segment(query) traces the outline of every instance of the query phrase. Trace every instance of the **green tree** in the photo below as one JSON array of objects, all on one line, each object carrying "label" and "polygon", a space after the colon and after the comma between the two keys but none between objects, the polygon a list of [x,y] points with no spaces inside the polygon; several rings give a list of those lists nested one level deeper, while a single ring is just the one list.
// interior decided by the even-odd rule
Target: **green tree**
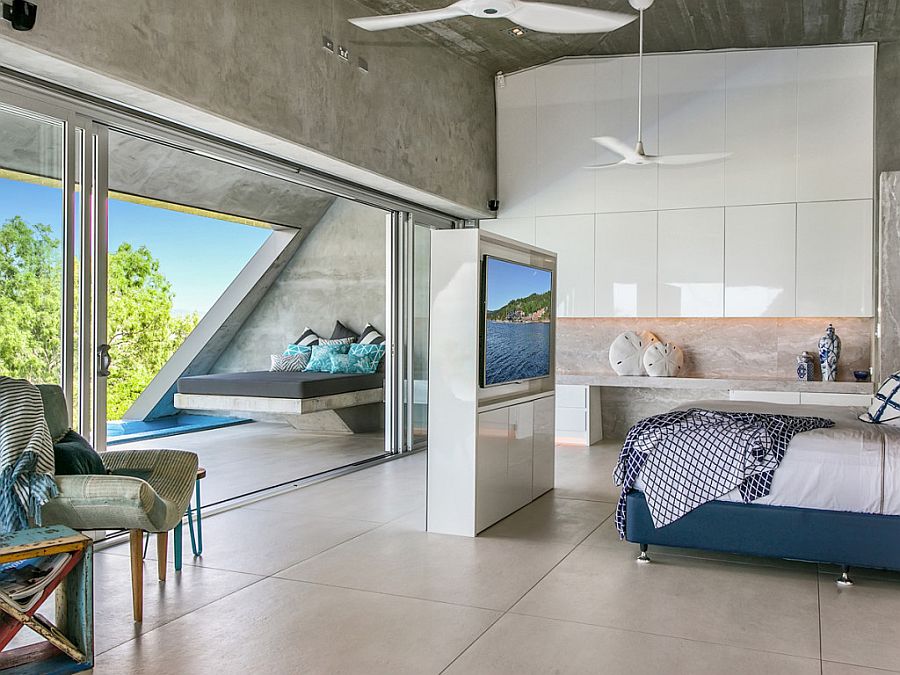
[{"label": "green tree", "polygon": [[[0,373],[40,382],[60,381],[62,269],[61,249],[49,226],[42,224],[29,225],[21,217],[13,217],[0,226]],[[109,256],[108,289],[108,340],[113,361],[108,380],[108,419],[120,419],[197,324],[200,315],[175,316],[172,310],[174,294],[170,283],[159,269],[159,262],[146,246],[136,247],[124,242]]]}]

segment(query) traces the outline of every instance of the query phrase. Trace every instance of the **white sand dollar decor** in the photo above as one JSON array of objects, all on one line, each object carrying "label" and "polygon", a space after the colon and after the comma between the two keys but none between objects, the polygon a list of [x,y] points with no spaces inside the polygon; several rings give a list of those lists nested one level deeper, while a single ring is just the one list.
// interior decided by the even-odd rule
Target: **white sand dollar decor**
[{"label": "white sand dollar decor", "polygon": [[643,356],[643,365],[648,375],[655,377],[673,377],[678,375],[683,365],[683,350],[671,343],[664,344],[657,342],[648,347]]},{"label": "white sand dollar decor", "polygon": [[618,336],[612,343],[609,350],[609,360],[612,368],[619,376],[634,375],[643,375],[643,355],[647,348],[652,344],[659,342],[655,335],[644,330],[640,335],[632,331],[627,331]]}]

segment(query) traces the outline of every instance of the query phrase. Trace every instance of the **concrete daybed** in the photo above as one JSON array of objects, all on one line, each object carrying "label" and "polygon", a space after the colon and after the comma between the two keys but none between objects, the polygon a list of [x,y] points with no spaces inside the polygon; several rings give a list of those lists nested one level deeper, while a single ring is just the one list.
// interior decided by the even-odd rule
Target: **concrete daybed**
[{"label": "concrete daybed", "polygon": [[273,417],[284,419],[297,429],[320,431],[335,431],[355,433],[377,430],[383,426],[384,374],[337,374],[310,372],[281,372],[259,371],[183,377],[178,380],[174,406],[180,409],[240,413],[255,419],[269,419]]}]

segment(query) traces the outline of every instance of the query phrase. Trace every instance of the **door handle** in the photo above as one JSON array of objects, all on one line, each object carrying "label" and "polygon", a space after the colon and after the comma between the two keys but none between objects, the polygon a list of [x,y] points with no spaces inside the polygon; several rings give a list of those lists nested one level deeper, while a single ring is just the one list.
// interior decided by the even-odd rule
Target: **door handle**
[{"label": "door handle", "polygon": [[100,376],[105,377],[109,376],[110,372],[111,359],[110,354],[110,345],[106,344],[102,344],[97,348],[98,366],[97,374]]}]

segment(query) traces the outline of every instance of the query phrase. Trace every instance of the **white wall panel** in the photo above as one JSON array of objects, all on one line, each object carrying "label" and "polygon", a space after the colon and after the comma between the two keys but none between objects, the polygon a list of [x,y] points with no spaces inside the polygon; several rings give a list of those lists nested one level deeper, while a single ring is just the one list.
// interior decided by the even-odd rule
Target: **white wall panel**
[{"label": "white wall panel", "polygon": [[[725,151],[725,53],[691,53],[659,56],[659,154],[721,153]],[[659,167],[659,209],[667,209],[724,205],[724,160],[695,165]]]},{"label": "white wall panel", "polygon": [[535,202],[539,189],[537,149],[537,115],[535,85],[536,71],[530,70],[503,78],[503,86],[496,87],[497,125],[498,196],[500,203],[499,215],[503,217],[533,216],[535,212]]},{"label": "white wall panel", "polygon": [[592,137],[596,135],[594,61],[579,59],[559,62],[536,69],[537,135],[539,187],[536,204],[536,215],[581,214],[594,212],[594,174],[583,167],[595,163],[598,155],[597,146]]},{"label": "white wall panel", "polygon": [[816,201],[869,198],[873,197],[874,47],[870,45],[800,49],[798,62],[799,88],[798,119],[798,201]]},{"label": "white wall panel", "polygon": [[491,232],[533,245],[535,244],[535,218],[521,217],[523,218],[502,218],[480,221],[480,227]]},{"label": "white wall panel", "polygon": [[558,253],[557,292],[557,311],[559,317],[586,317],[593,316],[594,308],[594,214],[536,218],[536,246]]},{"label": "white wall panel", "polygon": [[803,203],[797,205],[797,311],[799,316],[871,316],[873,312],[873,207],[871,200]]},{"label": "white wall panel", "polygon": [[658,315],[665,317],[721,317],[724,311],[724,208],[707,208],[666,211],[659,212],[658,229]]},{"label": "white wall panel", "polygon": [[[638,86],[638,63],[635,57],[598,59],[596,69],[597,107],[596,136],[613,136],[633,148],[637,142]],[[653,165],[639,167],[623,166],[595,171],[596,197],[596,211],[601,212],[619,212],[653,210],[658,209],[658,167]],[[656,57],[646,57],[644,61],[643,140],[646,153],[655,154],[658,149],[658,61]],[[598,145],[598,165],[618,162],[622,157]]]},{"label": "white wall panel", "polygon": [[634,213],[597,214],[595,236],[595,317],[649,317],[657,315],[657,211],[647,211]]},{"label": "white wall panel", "polygon": [[792,203],[756,206],[728,207],[725,212],[725,317],[790,317],[796,314],[796,205]]},{"label": "white wall panel", "polygon": [[735,51],[726,54],[726,151],[731,155],[724,161],[726,206],[796,202],[797,152],[797,50],[776,50]]}]

